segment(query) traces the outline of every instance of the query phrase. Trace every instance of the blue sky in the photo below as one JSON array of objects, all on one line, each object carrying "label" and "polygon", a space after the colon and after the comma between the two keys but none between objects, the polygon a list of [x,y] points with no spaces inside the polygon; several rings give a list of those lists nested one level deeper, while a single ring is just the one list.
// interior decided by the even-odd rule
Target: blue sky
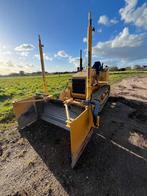
[{"label": "blue sky", "polygon": [[68,71],[75,70],[77,65],[79,64],[79,50],[83,48],[84,64],[86,66],[86,50],[87,16],[89,11],[92,10],[93,24],[96,30],[93,36],[93,61],[100,60],[109,65],[125,66],[137,63],[147,63],[146,50],[147,52],[147,1],[143,0],[91,0],[39,0],[0,0],[0,74],[5,74],[22,70],[28,72],[40,70],[40,65],[38,53],[38,34],[41,34],[43,44],[44,44],[44,54],[46,70],[50,72],[59,71]]}]

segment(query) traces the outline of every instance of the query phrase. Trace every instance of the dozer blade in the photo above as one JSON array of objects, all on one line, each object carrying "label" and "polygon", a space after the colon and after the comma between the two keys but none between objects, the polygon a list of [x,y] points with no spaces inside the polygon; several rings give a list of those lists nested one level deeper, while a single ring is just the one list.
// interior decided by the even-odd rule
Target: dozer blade
[{"label": "dozer blade", "polygon": [[71,166],[74,167],[79,158],[88,142],[92,134],[94,125],[93,122],[93,116],[91,106],[87,107],[82,107],[75,105],[72,104],[68,105],[68,111],[70,119],[68,119],[64,103],[60,100],[50,100],[46,102],[41,102],[41,109],[39,113],[39,118],[48,122],[64,129],[70,131],[71,155],[72,162]]},{"label": "dozer blade", "polygon": [[[41,102],[39,107],[39,102],[37,107],[38,109],[39,118],[50,123],[62,128],[69,131],[70,130],[69,127],[65,126],[67,125],[67,116],[64,104],[64,102],[60,100],[55,99],[57,100],[50,100],[46,102]],[[84,109],[80,107],[74,105],[70,105],[68,108],[70,116],[70,118],[74,119],[81,114]],[[40,106],[40,110],[39,108]]]},{"label": "dozer blade", "polygon": [[71,163],[72,168],[74,167],[79,158],[87,144],[93,132],[93,128],[94,126],[93,121],[93,117],[91,107],[87,107],[78,117],[71,122],[70,127],[70,131],[71,145],[71,149],[72,165]]},{"label": "dozer blade", "polygon": [[72,165],[71,163],[72,168],[73,168],[78,160],[89,140],[92,134],[94,125],[93,122],[93,116],[91,107],[82,107],[75,105],[72,104],[68,105],[68,111],[70,119],[68,119],[64,103],[60,100],[50,100],[46,102],[41,102],[42,106],[39,108],[42,108],[40,113],[39,111],[39,118],[64,129],[69,131],[70,133],[71,153]]},{"label": "dozer blade", "polygon": [[37,112],[36,104],[35,103],[35,98],[33,97],[32,97],[19,101],[17,101],[13,103],[13,107],[16,118],[20,129],[21,129],[31,124],[36,121],[38,117]]},{"label": "dozer blade", "polygon": [[70,104],[68,106],[68,112],[70,117],[69,119],[66,111],[64,102],[60,100],[49,100],[39,99],[35,97],[33,97],[20,101],[14,102],[13,105],[14,111],[18,122],[19,128],[23,129],[24,127],[28,126],[33,123],[39,119],[41,119],[57,126],[69,131],[70,133],[71,153],[72,165],[71,163],[72,168],[74,167],[79,158],[87,144],[92,134],[94,125],[93,122],[93,116],[91,106],[88,106],[82,107],[78,105]]}]

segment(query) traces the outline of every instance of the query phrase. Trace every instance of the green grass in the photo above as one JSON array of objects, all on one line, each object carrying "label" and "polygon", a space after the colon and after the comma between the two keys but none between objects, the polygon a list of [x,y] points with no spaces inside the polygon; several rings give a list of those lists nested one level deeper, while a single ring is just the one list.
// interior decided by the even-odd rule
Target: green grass
[{"label": "green grass", "polygon": [[113,84],[122,80],[122,79],[131,77],[136,76],[147,76],[147,71],[116,71],[114,72],[110,72],[110,77],[109,75],[110,83],[111,84]]},{"label": "green grass", "polygon": [[[38,76],[33,76],[35,77],[28,76],[30,77],[12,77],[0,78],[0,123],[8,122],[14,119],[14,116],[12,107],[12,103],[14,100],[22,98],[33,95],[37,93],[41,93],[43,90],[42,78]],[[71,74],[62,74],[58,75],[51,75],[47,76],[48,87],[49,93],[53,95],[55,97],[57,97],[64,88],[66,88],[67,85],[70,78],[71,78]]]},{"label": "green grass", "polygon": [[[12,102],[17,99],[24,98],[24,97],[33,95],[38,92],[42,92],[42,81],[41,77],[37,76],[32,77],[31,76],[27,77],[12,77],[0,78],[0,123],[6,123],[13,122],[14,120],[14,116],[12,106]],[[55,97],[57,97],[60,93],[67,85],[72,75],[70,74],[62,74],[58,75],[49,75],[47,76],[48,88],[50,94],[51,94]],[[128,77],[139,75],[143,75],[147,74],[147,72],[136,72],[129,71],[125,72],[111,72],[110,75],[110,84],[112,84],[121,80]]]}]

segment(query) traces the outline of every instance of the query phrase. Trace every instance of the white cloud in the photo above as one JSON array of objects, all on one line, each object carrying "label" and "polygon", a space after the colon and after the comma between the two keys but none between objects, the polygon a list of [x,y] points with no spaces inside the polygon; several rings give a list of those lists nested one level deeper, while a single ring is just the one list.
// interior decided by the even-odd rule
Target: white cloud
[{"label": "white cloud", "polygon": [[32,72],[34,67],[32,66],[34,65],[27,64],[27,63],[23,65],[19,64],[16,64],[11,61],[0,61],[0,75],[7,75],[11,73],[19,73],[19,71],[23,71],[28,73]]},{"label": "white cloud", "polygon": [[87,43],[87,37],[84,37],[83,40],[84,43]]},{"label": "white cloud", "polygon": [[126,23],[132,23],[139,27],[143,27],[143,28],[147,29],[147,4],[146,2],[144,3],[139,7],[137,7],[138,0],[125,0],[125,7],[121,8],[119,11],[119,12],[121,16],[121,20],[122,20]]},{"label": "white cloud", "polygon": [[125,27],[122,32],[118,33],[120,34],[116,36],[115,39],[113,39],[111,44],[112,48],[121,47],[136,47],[140,46],[144,41],[146,37],[147,39],[147,34],[141,34],[139,35],[135,34],[131,34],[129,33],[129,29]]},{"label": "white cloud", "polygon": [[27,57],[29,54],[29,52],[20,52],[19,55],[23,57]]},{"label": "white cloud", "polygon": [[75,67],[79,66],[80,62],[80,61],[79,57],[74,57],[70,55],[63,50],[59,51],[53,56],[58,57],[65,58],[68,62],[69,63],[75,66]]},{"label": "white cloud", "polygon": [[6,49],[6,45],[2,45],[2,49]]},{"label": "white cloud", "polygon": [[[45,53],[43,53],[44,59],[44,60],[48,61],[52,61],[53,59],[54,58],[50,57]],[[33,56],[38,59],[39,61],[40,59],[40,55],[36,54]]]},{"label": "white cloud", "polygon": [[34,48],[35,47],[31,44],[22,44],[18,46],[15,48],[15,51],[20,52],[28,52],[33,50]]},{"label": "white cloud", "polygon": [[99,17],[98,23],[101,24],[105,25],[109,24],[109,18],[105,15],[103,15]]},{"label": "white cloud", "polygon": [[80,60],[79,57],[69,57],[69,63],[75,65],[77,68],[80,64]]},{"label": "white cloud", "polygon": [[44,59],[47,61],[52,61],[53,59],[54,58],[50,57],[44,53]]},{"label": "white cloud", "polygon": [[69,57],[67,53],[63,50],[58,51],[54,56],[57,57],[68,58]]},{"label": "white cloud", "polygon": [[145,43],[147,39],[147,33],[137,34],[130,34],[128,28],[124,28],[122,32],[121,32],[113,39],[108,41],[102,42],[98,42],[93,48],[93,54],[98,56],[99,57],[110,58],[116,61],[116,59],[118,60],[127,61],[131,61],[133,60],[146,58],[147,44],[145,44]]},{"label": "white cloud", "polygon": [[110,23],[113,24],[117,24],[118,22],[118,20],[114,18],[110,20]]},{"label": "white cloud", "polygon": [[3,56],[4,60],[5,58],[12,55],[12,50],[11,52],[10,47],[8,47],[5,45],[0,44],[0,58],[1,60]]},{"label": "white cloud", "polygon": [[74,57],[67,53],[63,50],[59,51],[58,50],[57,54],[53,55],[56,57],[59,57],[57,56],[64,58],[69,62],[67,63],[74,65],[76,67],[78,67],[80,64],[80,58],[78,57]]},{"label": "white cloud", "polygon": [[2,52],[4,56],[5,55],[11,55],[13,53],[11,51],[7,50]]},{"label": "white cloud", "polygon": [[34,46],[31,44],[22,44],[18,46],[14,49],[17,53],[18,54],[23,57],[27,57],[32,50],[34,49]]},{"label": "white cloud", "polygon": [[34,57],[39,60],[40,60],[40,55],[39,54],[35,54]]},{"label": "white cloud", "polygon": [[99,17],[98,22],[100,24],[104,25],[117,24],[118,22],[119,21],[114,18],[113,19],[109,19],[109,17],[105,15],[103,15]]}]

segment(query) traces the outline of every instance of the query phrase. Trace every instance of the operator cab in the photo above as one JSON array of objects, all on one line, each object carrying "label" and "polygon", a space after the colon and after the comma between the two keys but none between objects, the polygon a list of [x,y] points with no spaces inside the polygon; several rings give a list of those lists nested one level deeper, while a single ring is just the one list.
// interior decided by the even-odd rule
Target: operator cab
[{"label": "operator cab", "polygon": [[[73,75],[72,80],[72,84],[71,89],[72,97],[79,99],[85,99],[86,97],[86,86],[87,70],[83,69],[83,67],[81,66],[80,66],[77,71],[77,73]],[[105,81],[107,84],[108,78],[108,66],[105,66],[104,68],[104,64],[99,61],[96,61],[92,67],[91,72],[91,76],[92,88],[97,89],[98,89],[101,83],[102,85]],[[82,67],[82,68],[81,70],[80,67]]]}]

